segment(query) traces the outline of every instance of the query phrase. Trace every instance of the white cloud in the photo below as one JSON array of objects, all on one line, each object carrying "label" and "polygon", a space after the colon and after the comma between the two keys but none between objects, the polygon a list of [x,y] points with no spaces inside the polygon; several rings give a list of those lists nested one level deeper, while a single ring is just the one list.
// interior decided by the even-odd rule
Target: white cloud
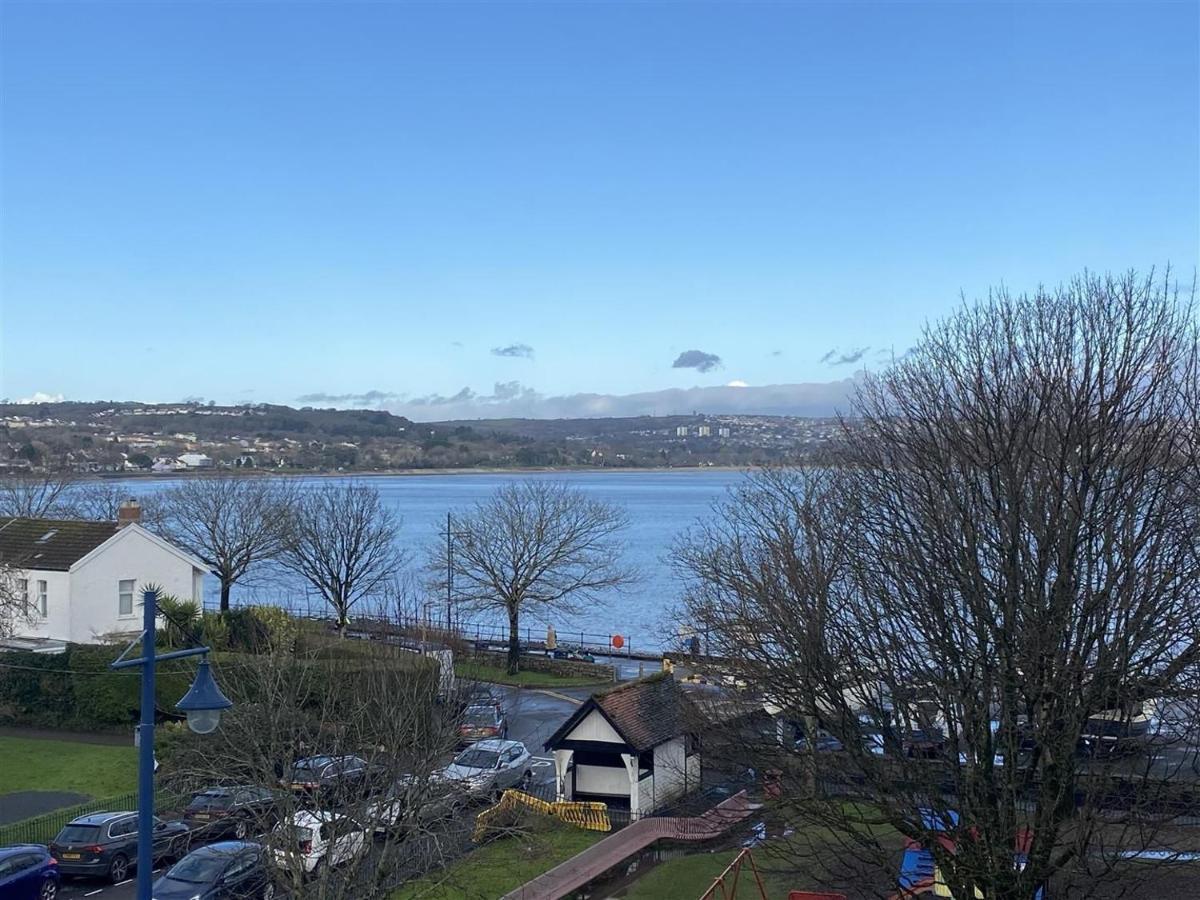
[{"label": "white cloud", "polygon": [[26,405],[30,405],[48,403],[59,403],[64,401],[65,397],[62,393],[50,394],[45,392],[37,391],[31,397],[21,398],[15,401],[17,404]]},{"label": "white cloud", "polygon": [[734,380],[727,383],[726,387],[741,388],[749,387],[748,383],[742,380]]}]

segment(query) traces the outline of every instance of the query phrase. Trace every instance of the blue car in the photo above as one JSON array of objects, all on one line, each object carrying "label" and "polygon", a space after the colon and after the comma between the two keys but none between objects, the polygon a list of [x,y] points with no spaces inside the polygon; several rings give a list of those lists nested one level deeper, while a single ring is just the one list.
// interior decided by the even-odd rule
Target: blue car
[{"label": "blue car", "polygon": [[4,900],[54,900],[58,895],[61,877],[56,863],[44,845],[17,845],[0,849],[0,897]]},{"label": "blue car", "polygon": [[173,866],[154,883],[152,893],[154,900],[275,900],[277,895],[273,879],[273,866],[268,865],[263,847],[256,843],[241,841],[222,841],[194,850]]}]

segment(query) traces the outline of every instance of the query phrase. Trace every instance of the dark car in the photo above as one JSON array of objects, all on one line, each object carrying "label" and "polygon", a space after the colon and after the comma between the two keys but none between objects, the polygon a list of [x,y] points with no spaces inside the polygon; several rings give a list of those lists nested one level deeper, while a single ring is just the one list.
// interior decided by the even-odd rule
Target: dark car
[{"label": "dark car", "polygon": [[0,848],[0,896],[6,900],[53,900],[58,896],[60,876],[56,862],[44,845],[16,845]]},{"label": "dark car", "polygon": [[469,705],[464,711],[458,730],[459,745],[464,746],[483,739],[494,738],[506,739],[508,735],[508,724],[500,706],[494,703]]},{"label": "dark car", "polygon": [[595,657],[586,651],[560,647],[550,652],[553,659],[577,661],[591,663],[595,663]]},{"label": "dark car", "polygon": [[152,891],[154,900],[272,900],[278,894],[273,879],[274,870],[268,865],[263,845],[242,841],[222,841],[194,850],[176,863],[154,883]]},{"label": "dark car", "polygon": [[269,831],[278,822],[278,799],[275,793],[265,788],[253,786],[211,787],[193,796],[184,811],[183,817],[188,826],[201,833],[207,839],[230,837],[240,840]]},{"label": "dark car", "polygon": [[326,756],[322,755],[300,759],[293,765],[288,782],[292,790],[299,794],[334,801],[342,801],[363,796],[366,790],[370,776],[370,767],[366,761],[356,756]]},{"label": "dark car", "polygon": [[[94,813],[78,817],[66,825],[48,846],[63,875],[106,877],[114,883],[124,881],[136,864],[138,847],[138,828],[137,813],[128,811]],[[189,847],[189,827],[182,822],[160,820],[156,816],[153,835],[153,856],[155,861],[176,859],[184,855]]]}]

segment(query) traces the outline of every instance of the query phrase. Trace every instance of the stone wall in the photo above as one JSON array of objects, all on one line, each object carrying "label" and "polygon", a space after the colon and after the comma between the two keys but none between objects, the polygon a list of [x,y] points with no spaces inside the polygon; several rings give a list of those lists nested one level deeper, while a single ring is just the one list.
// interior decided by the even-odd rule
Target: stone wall
[{"label": "stone wall", "polygon": [[[600,682],[612,682],[614,678],[614,667],[609,665],[590,663],[574,660],[555,659],[535,654],[522,654],[520,658],[520,668],[525,671],[548,673],[561,676],[584,677]],[[502,668],[506,665],[506,654],[498,652],[478,651],[470,658],[484,665]]]}]

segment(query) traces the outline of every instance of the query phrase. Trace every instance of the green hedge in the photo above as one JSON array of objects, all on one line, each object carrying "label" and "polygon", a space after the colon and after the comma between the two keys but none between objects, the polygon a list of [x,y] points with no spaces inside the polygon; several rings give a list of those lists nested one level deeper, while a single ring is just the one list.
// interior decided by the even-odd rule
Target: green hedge
[{"label": "green hedge", "polygon": [[[108,666],[124,648],[116,645],[69,645],[62,654],[40,654],[28,652],[7,652],[3,656],[4,667],[0,669],[0,722],[13,725],[84,730],[117,728],[135,723],[140,713],[140,678],[137,671],[113,672]],[[171,710],[189,687],[196,662],[172,661],[158,666],[156,682],[156,704],[159,710]]]}]

